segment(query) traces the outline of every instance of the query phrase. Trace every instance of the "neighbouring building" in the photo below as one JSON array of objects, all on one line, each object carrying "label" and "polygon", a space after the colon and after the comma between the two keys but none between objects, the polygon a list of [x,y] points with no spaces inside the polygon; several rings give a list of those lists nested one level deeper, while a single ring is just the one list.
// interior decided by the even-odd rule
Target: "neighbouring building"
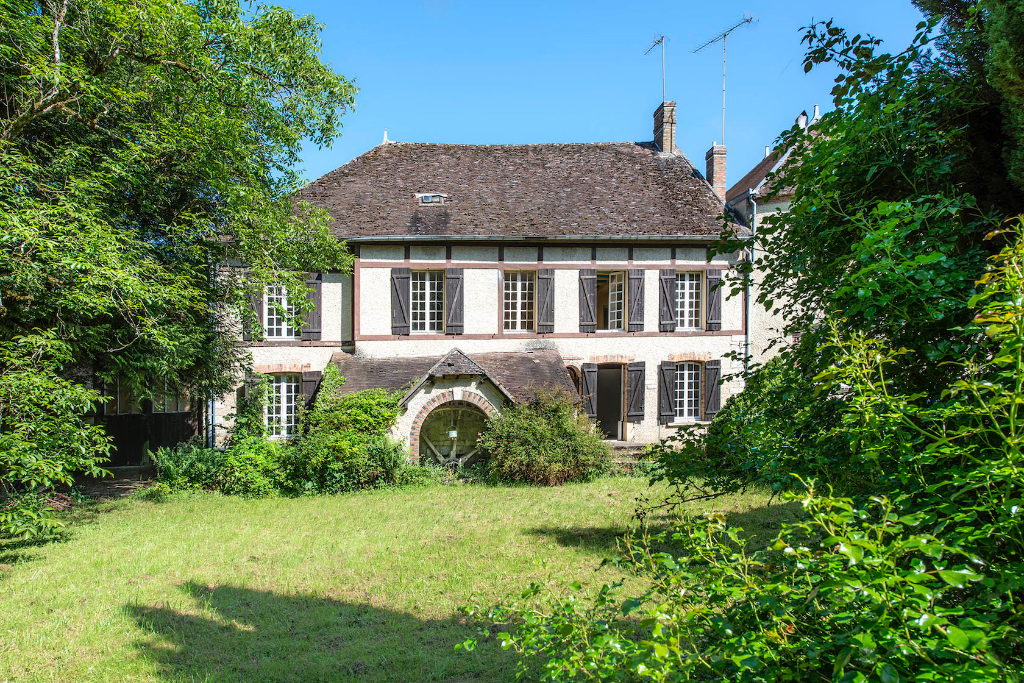
[{"label": "neighbouring building", "polygon": [[[710,256],[709,248],[721,230],[725,193],[725,147],[713,145],[703,174],[675,147],[676,103],[663,102],[654,114],[654,141],[582,144],[462,145],[385,142],[306,186],[301,196],[329,210],[333,234],[346,241],[356,258],[352,274],[312,273],[309,280],[316,309],[302,329],[289,328],[271,303],[287,306],[288,292],[272,286],[257,305],[264,335],[251,339],[254,370],[271,376],[272,389],[266,412],[272,435],[283,437],[296,433],[296,406],[314,394],[324,367],[335,363],[346,380],[344,391],[381,387],[403,392],[404,412],[394,434],[408,441],[414,455],[452,463],[475,458],[475,440],[487,417],[550,386],[579,392],[583,406],[611,440],[639,444],[657,441],[683,424],[709,421],[727,398],[743,387],[732,375],[742,369],[742,361],[731,359],[761,338],[747,318],[746,294],[730,297],[720,285],[746,253]],[[216,401],[217,420],[234,410],[234,395]]]}]

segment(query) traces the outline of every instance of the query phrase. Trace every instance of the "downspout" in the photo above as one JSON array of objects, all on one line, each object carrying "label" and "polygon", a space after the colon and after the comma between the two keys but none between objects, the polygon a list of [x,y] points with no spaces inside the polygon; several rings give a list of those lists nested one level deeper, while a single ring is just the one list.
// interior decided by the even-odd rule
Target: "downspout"
[{"label": "downspout", "polygon": [[747,199],[751,209],[751,217],[750,221],[752,234],[749,249],[751,265],[751,272],[748,277],[746,285],[745,308],[745,347],[744,370],[745,376],[749,371],[749,367],[751,352],[751,321],[752,299],[752,281],[754,274],[754,266],[756,250],[757,220],[757,204],[755,200],[757,193],[756,188],[751,188],[747,194]]}]

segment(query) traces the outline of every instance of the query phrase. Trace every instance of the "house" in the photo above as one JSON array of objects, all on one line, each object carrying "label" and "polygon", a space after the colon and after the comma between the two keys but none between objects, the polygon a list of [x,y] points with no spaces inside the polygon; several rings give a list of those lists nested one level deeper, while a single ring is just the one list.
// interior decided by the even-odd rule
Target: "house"
[{"label": "house", "polygon": [[[737,216],[755,235],[764,222],[766,217],[788,212],[795,190],[786,180],[785,165],[791,154],[791,149],[773,148],[766,146],[763,159],[752,168],[726,192],[725,197],[730,213]],[[756,339],[750,346],[750,358],[756,362],[768,360],[780,349],[778,342],[787,342],[797,339],[799,335],[784,336],[786,321],[785,317],[767,310],[751,297],[747,304],[750,310],[747,316]],[[804,110],[796,117],[795,124],[805,130],[817,123],[820,118],[820,106],[815,103],[811,119]],[[755,269],[751,286],[756,287],[760,284],[763,273]],[[751,244],[750,257],[756,259],[756,248]]]},{"label": "house", "polygon": [[[271,376],[271,394],[266,413],[272,436],[285,437],[296,432],[296,408],[315,391],[324,367],[333,362],[346,378],[345,392],[378,386],[403,392],[405,412],[394,429],[418,457],[465,463],[475,458],[475,440],[485,418],[548,387],[580,392],[582,404],[610,440],[639,444],[654,442],[684,424],[707,422],[743,383],[730,377],[743,367],[732,355],[743,354],[750,342],[745,295],[728,297],[719,284],[746,254],[710,255],[709,248],[721,231],[725,193],[725,147],[712,146],[703,176],[676,146],[676,104],[666,100],[654,112],[653,141],[584,144],[454,145],[387,141],[306,186],[301,196],[329,210],[333,234],[347,242],[356,259],[352,274],[313,273],[308,281],[316,309],[301,329],[289,328],[271,302],[287,306],[288,292],[272,286],[257,305],[264,332],[250,339],[254,370]],[[233,395],[216,402],[218,420],[235,409]]]}]

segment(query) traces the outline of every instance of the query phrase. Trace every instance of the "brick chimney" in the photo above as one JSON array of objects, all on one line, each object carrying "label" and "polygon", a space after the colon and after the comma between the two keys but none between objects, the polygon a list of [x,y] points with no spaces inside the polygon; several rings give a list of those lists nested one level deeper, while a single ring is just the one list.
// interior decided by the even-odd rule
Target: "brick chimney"
[{"label": "brick chimney", "polygon": [[706,154],[706,178],[720,199],[724,200],[726,193],[726,147],[715,142]]},{"label": "brick chimney", "polygon": [[676,103],[672,101],[664,101],[656,110],[654,114],[654,143],[661,152],[679,152],[676,143]]}]

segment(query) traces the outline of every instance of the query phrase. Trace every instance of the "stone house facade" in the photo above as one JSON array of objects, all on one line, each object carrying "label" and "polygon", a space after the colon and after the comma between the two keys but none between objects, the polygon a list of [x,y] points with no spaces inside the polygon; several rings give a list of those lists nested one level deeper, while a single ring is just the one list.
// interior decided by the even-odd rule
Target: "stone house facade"
[{"label": "stone house facade", "polygon": [[[487,417],[548,387],[577,393],[609,440],[639,444],[657,441],[684,424],[709,421],[728,397],[743,387],[731,377],[743,364],[734,358],[763,341],[748,319],[747,293],[729,297],[720,284],[747,254],[711,255],[710,248],[721,229],[725,195],[725,148],[716,145],[708,154],[706,179],[675,146],[676,103],[664,101],[655,113],[654,142],[515,145],[457,145],[386,142],[306,186],[301,196],[330,211],[332,232],[348,244],[356,259],[352,274],[312,273],[308,282],[316,310],[301,330],[286,327],[273,304],[287,305],[287,292],[270,287],[257,307],[264,333],[250,339],[254,370],[271,376],[272,390],[266,416],[275,436],[294,434],[296,406],[314,394],[324,367],[333,362],[346,378],[344,391],[381,387],[403,392],[404,413],[395,428],[395,436],[408,442],[414,456],[461,463],[474,458],[475,437]],[[234,409],[234,395],[216,401],[217,424]]]}]

